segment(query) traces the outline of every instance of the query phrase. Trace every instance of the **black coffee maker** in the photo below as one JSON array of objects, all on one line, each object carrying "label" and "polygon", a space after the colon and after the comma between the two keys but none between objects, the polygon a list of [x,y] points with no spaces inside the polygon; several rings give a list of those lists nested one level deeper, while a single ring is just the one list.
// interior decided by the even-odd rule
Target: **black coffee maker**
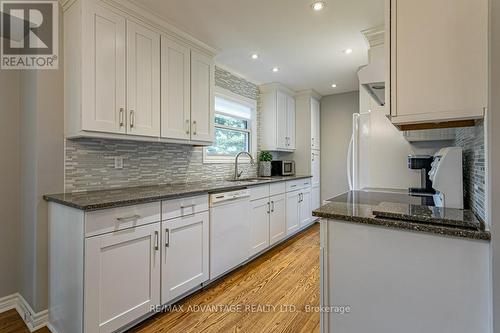
[{"label": "black coffee maker", "polygon": [[421,188],[409,188],[409,193],[413,195],[424,195],[435,194],[435,191],[432,187],[432,183],[429,177],[429,172],[432,168],[431,164],[433,161],[434,157],[429,155],[408,155],[408,168],[415,170],[421,170]]}]

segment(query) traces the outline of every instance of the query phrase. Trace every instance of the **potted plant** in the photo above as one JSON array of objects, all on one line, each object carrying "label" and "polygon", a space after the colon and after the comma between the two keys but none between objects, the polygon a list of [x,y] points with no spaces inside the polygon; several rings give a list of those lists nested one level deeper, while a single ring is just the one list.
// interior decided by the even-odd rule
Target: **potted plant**
[{"label": "potted plant", "polygon": [[259,172],[260,176],[265,177],[270,177],[271,175],[271,162],[273,158],[272,154],[270,152],[266,151],[262,151],[260,154],[259,159]]}]

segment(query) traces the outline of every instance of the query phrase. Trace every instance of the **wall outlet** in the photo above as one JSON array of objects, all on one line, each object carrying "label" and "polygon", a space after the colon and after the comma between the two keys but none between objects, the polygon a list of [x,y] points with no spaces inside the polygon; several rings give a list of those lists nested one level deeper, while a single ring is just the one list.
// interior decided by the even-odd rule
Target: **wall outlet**
[{"label": "wall outlet", "polygon": [[123,169],[123,157],[119,156],[118,157],[114,157],[114,168],[117,169]]}]

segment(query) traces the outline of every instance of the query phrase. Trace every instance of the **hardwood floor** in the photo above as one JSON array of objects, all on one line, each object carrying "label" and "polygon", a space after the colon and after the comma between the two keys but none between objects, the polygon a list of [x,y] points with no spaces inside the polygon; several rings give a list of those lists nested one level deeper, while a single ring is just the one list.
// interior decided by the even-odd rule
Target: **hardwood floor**
[{"label": "hardwood floor", "polygon": [[[160,313],[130,330],[129,333],[222,332],[294,332],[319,332],[319,312],[306,312],[306,306],[319,307],[319,225],[315,224],[311,228],[229,275],[175,305],[170,312]],[[0,314],[0,333],[28,333],[29,331],[15,310],[11,310]],[[43,328],[35,333],[49,333],[49,329]]]},{"label": "hardwood floor", "polygon": [[[305,312],[306,306],[319,307],[319,225],[316,224],[309,229],[292,239],[205,289],[176,304],[177,308],[170,312],[158,314],[128,332],[134,333],[181,332],[295,332],[319,332],[319,312]],[[211,311],[200,311],[203,306],[212,306]]]},{"label": "hardwood floor", "polygon": [[[24,322],[15,309],[14,309],[1,313],[0,314],[0,333],[31,333],[27,327]],[[50,333],[49,329],[43,328],[34,332],[36,333]]]}]

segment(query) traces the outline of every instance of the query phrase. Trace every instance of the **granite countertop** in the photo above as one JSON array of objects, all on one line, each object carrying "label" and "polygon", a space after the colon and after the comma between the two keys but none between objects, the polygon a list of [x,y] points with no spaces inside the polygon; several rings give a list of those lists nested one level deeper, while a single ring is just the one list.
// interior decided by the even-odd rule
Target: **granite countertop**
[{"label": "granite countertop", "polygon": [[433,207],[432,196],[412,196],[405,190],[374,190],[351,191],[327,200],[329,202],[313,212],[314,216],[328,219],[380,226],[384,227],[456,237],[483,240],[491,240],[490,232],[485,230],[484,222],[480,220],[469,210],[465,210]]},{"label": "granite countertop", "polygon": [[311,176],[301,175],[294,176],[272,177],[256,177],[257,181],[247,180],[231,181],[227,180],[223,181],[209,181],[160,185],[145,186],[82,192],[53,194],[43,195],[46,201],[58,203],[64,205],[85,211],[91,211],[112,208],[176,198],[234,190],[265,184],[300,179],[312,178]]}]

